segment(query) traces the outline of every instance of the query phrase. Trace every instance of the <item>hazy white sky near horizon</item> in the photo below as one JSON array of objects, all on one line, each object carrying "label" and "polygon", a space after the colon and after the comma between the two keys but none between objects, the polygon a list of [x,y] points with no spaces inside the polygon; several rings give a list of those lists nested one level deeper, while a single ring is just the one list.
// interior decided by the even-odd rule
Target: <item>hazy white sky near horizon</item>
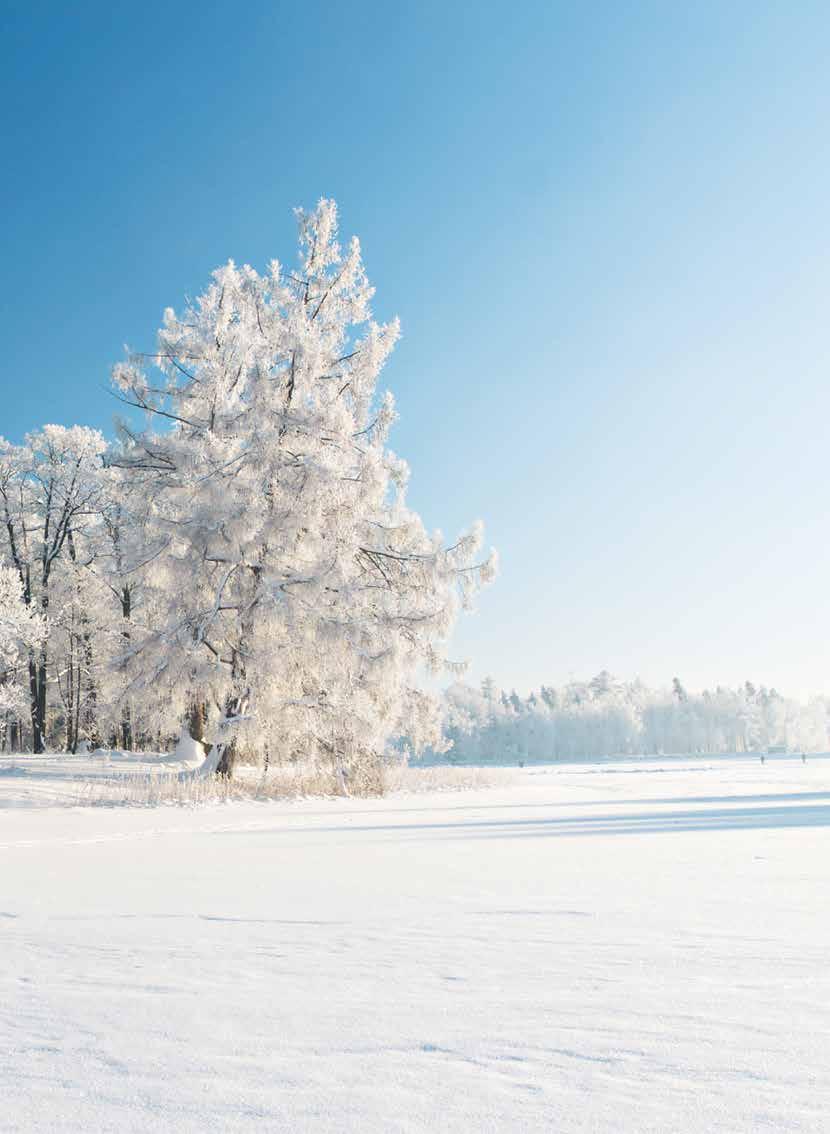
[{"label": "hazy white sky near horizon", "polygon": [[0,433],[15,440],[45,420],[112,427],[106,375],[125,341],[140,349],[151,343],[163,309],[202,288],[211,269],[229,257],[258,265],[294,254],[291,206],[329,195],[339,200],[344,235],[360,234],[380,318],[399,313],[405,335],[385,375],[402,414],[391,443],[412,465],[411,503],[449,536],[478,516],[502,555],[502,575],[459,628],[453,652],[472,661],[471,680],[487,674],[520,691],[605,669],[660,685],[677,673],[689,688],[754,680],[796,695],[828,690],[830,530],[827,512],[827,305],[830,257],[827,51],[830,11],[825,4],[435,4],[400,7],[400,28],[385,4],[252,4],[237,18],[197,4],[145,5],[131,12],[91,3],[76,12],[38,5],[9,14],[0,80],[2,128],[16,159],[0,188],[8,286],[0,317],[6,355]]}]

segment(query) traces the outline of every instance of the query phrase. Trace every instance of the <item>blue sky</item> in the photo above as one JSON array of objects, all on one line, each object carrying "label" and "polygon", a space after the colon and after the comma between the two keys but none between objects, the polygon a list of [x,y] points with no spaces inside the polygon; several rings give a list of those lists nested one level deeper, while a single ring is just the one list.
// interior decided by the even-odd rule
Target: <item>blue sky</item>
[{"label": "blue sky", "polygon": [[678,674],[690,688],[753,679],[798,694],[828,689],[829,561],[827,323],[830,177],[826,138],[830,95],[826,63],[830,13],[825,4],[518,3],[298,4],[33,5],[5,11],[0,108],[7,161],[0,187],[5,258],[1,433],[15,440],[45,420],[109,428],[116,405],[107,393],[108,371],[125,344],[146,349],[164,308],[201,289],[213,268],[229,258],[258,265],[294,254],[293,206],[333,195],[340,205],[343,233],[360,235],[380,317],[400,314],[404,337],[385,375],[402,413],[392,444],[413,466],[411,502],[449,536],[479,516],[502,557],[502,575],[456,635],[455,654],[472,660],[471,676],[522,689],[609,669],[657,683]]}]

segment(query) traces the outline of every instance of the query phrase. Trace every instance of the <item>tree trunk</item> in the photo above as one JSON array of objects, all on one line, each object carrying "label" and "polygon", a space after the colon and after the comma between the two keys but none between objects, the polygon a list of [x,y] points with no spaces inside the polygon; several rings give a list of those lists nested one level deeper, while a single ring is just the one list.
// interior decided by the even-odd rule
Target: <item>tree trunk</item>
[{"label": "tree trunk", "polygon": [[66,679],[66,694],[64,700],[66,708],[66,727],[67,731],[66,744],[66,752],[74,754],[77,746],[77,740],[74,717],[75,691],[74,635],[70,633],[69,646],[69,654]]},{"label": "tree trunk", "polygon": [[[97,717],[97,690],[93,670],[93,654],[91,636],[88,629],[84,629],[83,638],[83,650],[84,672],[86,687],[86,696],[84,702],[84,726],[89,744],[93,749],[98,747],[100,742]],[[88,627],[88,620],[84,618],[84,623]]]},{"label": "tree trunk", "polygon": [[[237,738],[234,732],[226,743],[222,745],[222,752],[216,768],[216,775],[232,778],[238,752]],[[233,696],[228,699],[225,710],[226,720],[233,720],[241,715],[245,710],[247,703],[247,696]]]},{"label": "tree trunk", "polygon": [[37,662],[32,657],[29,662],[29,680],[31,700],[31,718],[33,737],[33,753],[38,754],[45,752],[46,693],[46,662],[45,657],[42,653]]},{"label": "tree trunk", "polygon": [[[122,586],[121,597],[122,619],[122,638],[124,643],[125,651],[129,648],[131,637],[129,626],[131,618],[131,590],[129,584]],[[126,701],[122,711],[121,729],[122,735],[122,746],[125,751],[132,751],[133,743],[133,733],[131,707],[129,701]],[[120,553],[119,555],[119,570],[120,568]]]},{"label": "tree trunk", "polygon": [[121,744],[124,751],[132,751],[133,743],[133,735],[130,703],[126,703],[122,711],[121,730]]},{"label": "tree trunk", "polygon": [[200,743],[204,743],[205,737],[207,718],[207,707],[205,703],[195,700],[191,704],[187,716],[187,725],[189,733],[194,740]]},{"label": "tree trunk", "polygon": [[237,752],[237,745],[236,738],[232,738],[228,743],[223,746],[222,754],[216,768],[216,775],[221,776],[225,776],[229,779],[232,778],[236,760]]}]

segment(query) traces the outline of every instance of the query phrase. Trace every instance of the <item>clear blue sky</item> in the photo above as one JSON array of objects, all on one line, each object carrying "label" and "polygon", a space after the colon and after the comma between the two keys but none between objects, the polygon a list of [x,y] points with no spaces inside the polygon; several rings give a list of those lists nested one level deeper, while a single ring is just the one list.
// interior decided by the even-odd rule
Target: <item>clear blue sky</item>
[{"label": "clear blue sky", "polygon": [[524,689],[601,669],[658,683],[678,673],[690,688],[751,678],[796,694],[828,689],[830,542],[828,538],[828,301],[830,297],[829,8],[822,3],[278,3],[182,4],[5,5],[0,77],[3,138],[2,434],[16,440],[45,420],[109,427],[115,405],[106,391],[109,367],[124,345],[150,345],[163,308],[202,288],[212,268],[230,258],[259,265],[294,254],[293,206],[335,196],[345,232],[361,236],[380,318],[399,313],[405,336],[385,375],[402,413],[392,444],[413,466],[411,502],[448,535],[480,515],[502,556],[503,574],[456,636],[456,654],[472,659],[471,675]]}]

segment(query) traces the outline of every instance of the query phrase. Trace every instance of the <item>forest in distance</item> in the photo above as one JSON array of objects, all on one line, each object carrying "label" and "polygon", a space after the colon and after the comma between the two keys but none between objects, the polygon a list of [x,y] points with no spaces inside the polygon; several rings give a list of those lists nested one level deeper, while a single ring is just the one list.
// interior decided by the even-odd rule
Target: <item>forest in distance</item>
[{"label": "forest in distance", "polygon": [[747,681],[737,689],[720,686],[697,693],[690,693],[676,676],[668,689],[652,689],[639,680],[620,681],[605,669],[589,681],[571,681],[558,688],[546,684],[526,697],[497,688],[491,678],[486,678],[478,689],[459,680],[444,692],[442,700],[443,733],[450,747],[443,752],[432,750],[430,758],[462,763],[591,758],[619,755],[703,754],[781,751],[816,752],[828,750],[829,699],[817,696],[804,703],[784,696],[775,689]]}]

